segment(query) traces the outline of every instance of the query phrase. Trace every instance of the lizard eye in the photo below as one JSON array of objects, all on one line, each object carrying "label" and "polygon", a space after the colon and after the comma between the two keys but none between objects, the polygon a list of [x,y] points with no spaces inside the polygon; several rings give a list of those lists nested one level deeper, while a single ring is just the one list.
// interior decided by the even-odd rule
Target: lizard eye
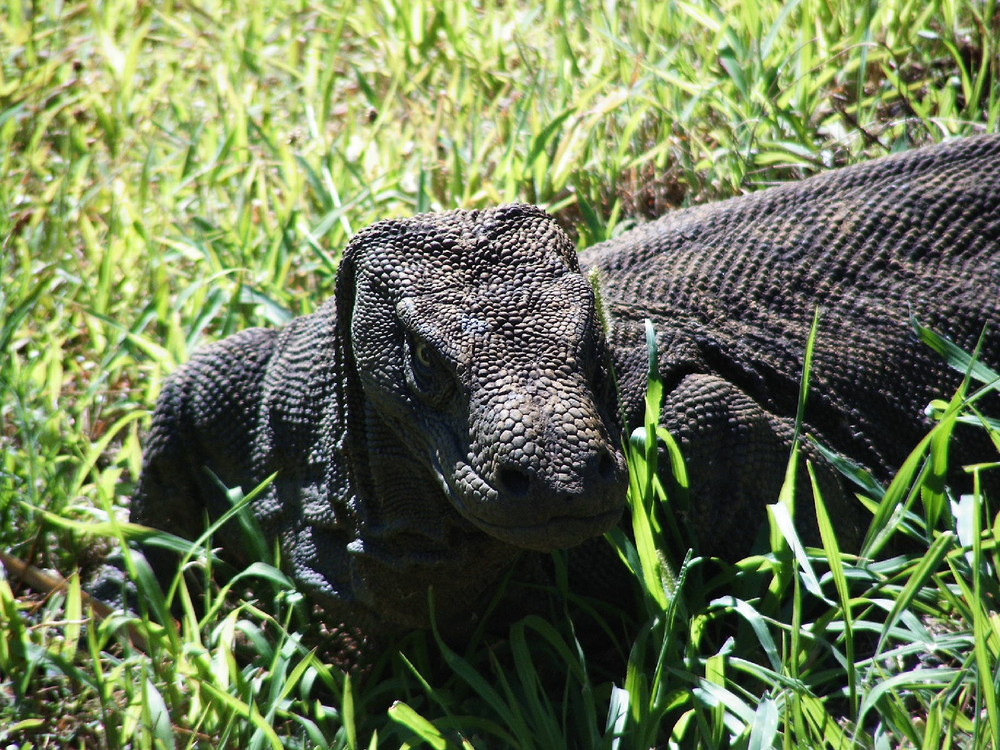
[{"label": "lizard eye", "polygon": [[426,367],[430,367],[432,364],[432,356],[430,348],[428,344],[421,340],[417,340],[414,345],[414,355],[420,364]]},{"label": "lizard eye", "polygon": [[416,334],[411,334],[408,338],[409,357],[407,358],[406,373],[407,379],[413,390],[430,403],[436,404],[447,398],[451,387],[451,379],[442,359],[433,346]]}]

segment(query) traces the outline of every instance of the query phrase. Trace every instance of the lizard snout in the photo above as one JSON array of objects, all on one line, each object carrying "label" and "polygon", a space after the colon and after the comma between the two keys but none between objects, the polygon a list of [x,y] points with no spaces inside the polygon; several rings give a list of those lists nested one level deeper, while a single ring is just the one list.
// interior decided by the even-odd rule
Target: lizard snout
[{"label": "lizard snout", "polygon": [[[623,466],[620,457],[606,447],[602,447],[577,461],[578,471],[571,473],[565,470],[550,478],[541,476],[531,465],[525,466],[516,462],[501,460],[495,472],[495,486],[511,498],[529,499],[538,494],[543,500],[553,497],[561,497],[568,503],[603,494],[600,490],[605,486],[612,489],[621,485]],[[604,508],[597,507],[598,512]]]},{"label": "lizard snout", "polygon": [[575,474],[568,482],[563,471],[558,479],[509,462],[502,462],[496,472],[496,485],[511,520],[502,538],[521,547],[545,551],[573,546],[607,531],[618,519],[622,510],[627,486],[627,475],[621,455],[606,445],[582,459]]},{"label": "lizard snout", "polygon": [[627,486],[627,474],[623,455],[610,441],[607,429],[596,410],[580,403],[566,408],[553,408],[551,400],[544,406],[536,400],[526,399],[517,405],[500,409],[490,431],[495,438],[478,452],[479,473],[496,492],[487,502],[478,504],[472,513],[476,522],[489,533],[518,546],[534,549],[549,550],[572,546],[607,531],[617,520],[623,507]]}]

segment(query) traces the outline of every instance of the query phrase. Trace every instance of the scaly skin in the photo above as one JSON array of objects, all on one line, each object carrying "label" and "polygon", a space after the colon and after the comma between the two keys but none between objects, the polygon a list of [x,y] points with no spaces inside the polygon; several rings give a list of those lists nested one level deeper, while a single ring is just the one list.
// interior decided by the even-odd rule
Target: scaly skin
[{"label": "scaly skin", "polygon": [[[964,140],[883,159],[716,204],[675,213],[584,252],[582,264],[599,270],[613,328],[610,337],[629,421],[638,422],[644,373],[643,319],[652,318],[659,332],[660,370],[668,386],[661,422],[681,441],[692,478],[692,526],[701,533],[702,551],[733,559],[748,550],[763,517],[763,505],[775,501],[789,455],[806,341],[817,305],[821,315],[804,432],[860,463],[885,482],[933,424],[923,413],[930,399],[951,396],[962,378],[916,338],[908,319],[911,315],[971,351],[989,323],[980,357],[993,366],[1000,364],[1000,136]],[[807,454],[819,468],[826,499],[846,541],[856,538],[864,521],[852,493],[806,444]],[[960,428],[953,464],[997,457],[978,430]],[[811,501],[798,505],[803,516],[811,510]]]},{"label": "scaly skin", "polygon": [[[192,536],[205,507],[215,517],[224,509],[221,495],[201,466],[206,465],[228,485],[249,490],[276,470],[279,476],[252,507],[263,528],[280,542],[292,574],[331,611],[370,628],[426,626],[427,586],[434,586],[438,619],[465,621],[525,550],[547,551],[575,545],[609,530],[621,514],[626,484],[606,342],[590,285],[580,272],[574,247],[549,216],[531,206],[509,206],[481,212],[457,212],[379,223],[358,234],[345,252],[332,301],[277,333],[254,328],[206,348],[168,380],[158,403],[132,519]],[[234,530],[220,540],[231,553],[241,547]]]},{"label": "scaly skin", "polygon": [[[434,586],[438,620],[456,629],[469,625],[506,570],[534,553],[576,545],[606,531],[621,514],[626,485],[618,415],[637,425],[645,386],[644,318],[653,319],[659,332],[660,369],[668,385],[662,420],[683,444],[692,478],[692,525],[699,531],[704,551],[733,559],[748,550],[782,481],[791,445],[805,342],[816,305],[823,310],[805,431],[887,480],[930,425],[922,410],[930,399],[947,394],[961,380],[915,339],[907,321],[910,313],[970,349],[987,323],[994,324],[981,349],[984,361],[1000,365],[1000,138],[985,136],[882,160],[733,200],[676,213],[585,252],[582,270],[568,237],[540,209],[518,205],[381,222],[358,234],[345,251],[333,300],[279,331],[251,329],[204,349],[169,379],[157,407],[132,520],[193,536],[205,511],[217,517],[226,500],[202,466],[247,492],[275,471],[278,477],[252,507],[267,534],[280,542],[290,571],[336,618],[374,630],[425,626],[427,587]],[[856,537],[865,514],[835,473],[807,447],[846,542]],[[611,325],[607,340],[584,271],[598,269]],[[955,444],[959,461],[995,457],[995,450],[969,434]],[[237,561],[242,543],[227,529],[221,543]],[[156,567],[169,572],[170,560],[153,559]]]}]

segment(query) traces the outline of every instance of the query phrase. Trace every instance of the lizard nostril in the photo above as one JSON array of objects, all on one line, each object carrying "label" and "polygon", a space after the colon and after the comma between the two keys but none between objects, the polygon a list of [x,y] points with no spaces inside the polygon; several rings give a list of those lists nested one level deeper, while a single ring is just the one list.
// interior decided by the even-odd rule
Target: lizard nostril
[{"label": "lizard nostril", "polygon": [[501,487],[511,495],[516,496],[522,496],[528,493],[530,486],[530,477],[523,472],[513,467],[502,467],[498,474],[498,480]]},{"label": "lizard nostril", "polygon": [[599,461],[598,468],[599,475],[606,480],[610,480],[614,478],[616,470],[616,466],[609,451],[605,450],[602,454]]}]

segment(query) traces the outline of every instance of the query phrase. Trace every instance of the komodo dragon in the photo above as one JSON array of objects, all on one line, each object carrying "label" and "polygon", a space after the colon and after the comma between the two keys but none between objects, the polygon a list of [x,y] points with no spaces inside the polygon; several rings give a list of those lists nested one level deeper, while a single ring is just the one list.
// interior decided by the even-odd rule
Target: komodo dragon
[{"label": "komodo dragon", "polygon": [[[791,443],[806,337],[817,304],[822,310],[805,431],[886,480],[931,424],[923,409],[931,398],[948,395],[961,379],[915,338],[908,321],[911,314],[971,350],[989,322],[981,357],[1000,365],[1000,137],[978,137],[894,156],[712,205],[677,212],[586,251],[581,258],[551,217],[533,206],[513,205],[379,222],[356,235],[344,252],[332,301],[280,330],[249,329],[203,349],[167,380],[156,409],[131,519],[191,537],[200,532],[203,515],[218,516],[228,504],[206,467],[225,484],[249,490],[274,472],[278,475],[252,507],[264,530],[280,543],[290,572],[335,618],[389,628],[425,626],[428,586],[434,585],[437,618],[467,618],[519,557],[579,544],[610,529],[623,509],[626,481],[621,445],[623,431],[641,422],[647,358],[642,321],[650,317],[659,332],[659,367],[668,388],[661,420],[682,442],[691,476],[691,520],[706,552],[731,558],[747,551],[782,481]],[[849,488],[819,461],[826,497],[848,538],[865,517]],[[959,461],[997,457],[970,429],[955,449]],[[598,270],[610,327],[605,333],[586,270]],[[220,544],[238,559],[239,540],[224,534]]]}]

